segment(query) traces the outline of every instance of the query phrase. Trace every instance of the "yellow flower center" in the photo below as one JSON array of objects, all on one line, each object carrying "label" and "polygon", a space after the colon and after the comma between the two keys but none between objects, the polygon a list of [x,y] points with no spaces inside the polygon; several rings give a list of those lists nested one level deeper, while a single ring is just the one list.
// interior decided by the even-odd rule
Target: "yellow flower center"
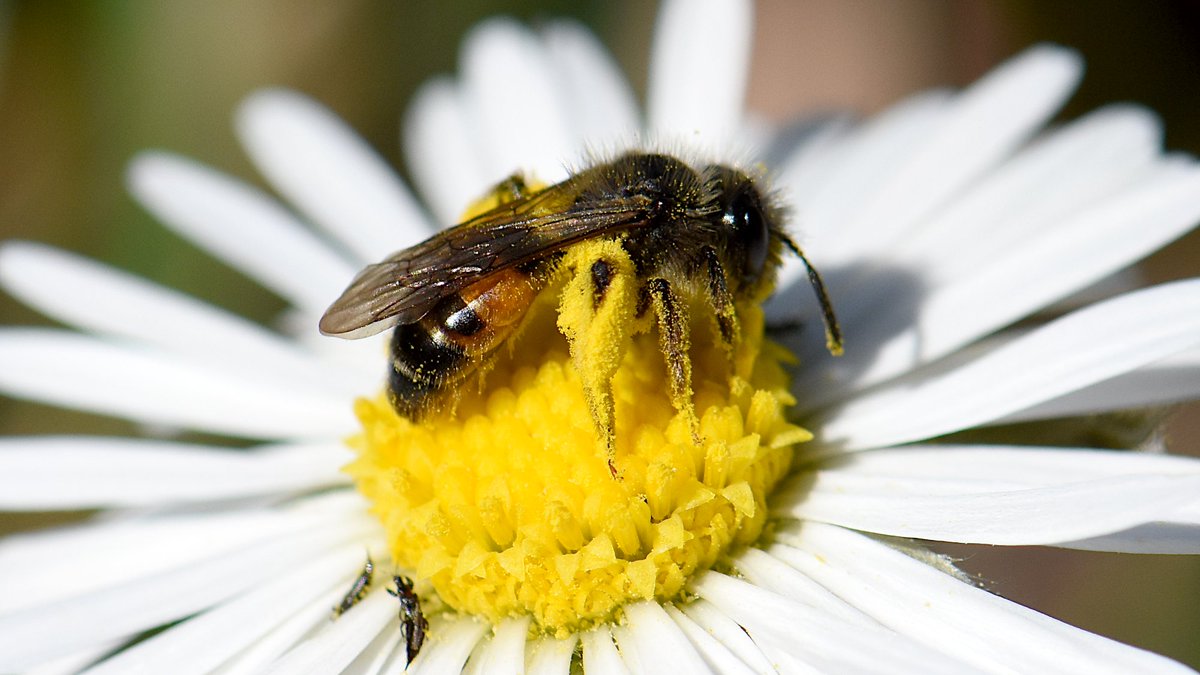
[{"label": "yellow flower center", "polygon": [[[767,516],[765,498],[790,467],[793,444],[810,439],[810,433],[788,422],[783,412],[792,403],[781,361],[790,358],[782,348],[763,340],[762,313],[756,304],[737,308],[741,336],[732,353],[714,337],[711,314],[695,300],[690,349],[694,411],[680,412],[671,399],[664,358],[651,323],[623,322],[628,348],[616,364],[596,364],[579,356],[588,350],[573,336],[575,358],[558,325],[590,326],[592,331],[613,330],[613,324],[572,315],[587,303],[571,302],[570,278],[552,285],[533,306],[525,326],[480,377],[461,386],[457,404],[415,423],[394,413],[385,395],[358,401],[356,410],[364,431],[349,441],[359,456],[346,468],[382,523],[395,564],[415,571],[449,608],[497,622],[506,617],[529,615],[535,632],[560,636],[617,618],[623,604],[644,599],[679,599],[690,576],[716,565],[732,547],[752,543],[760,536]],[[588,382],[611,371],[617,477],[609,473],[608,454],[588,403]],[[563,266],[596,254],[585,244],[573,248]],[[604,333],[584,336],[603,344]]]}]

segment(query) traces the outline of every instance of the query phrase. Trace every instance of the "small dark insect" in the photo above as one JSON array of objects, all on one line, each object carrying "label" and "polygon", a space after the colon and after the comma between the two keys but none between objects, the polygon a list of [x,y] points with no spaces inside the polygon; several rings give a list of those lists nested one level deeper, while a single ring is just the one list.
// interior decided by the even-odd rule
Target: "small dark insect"
[{"label": "small dark insect", "polygon": [[[578,269],[564,269],[575,278],[586,279],[595,309],[603,307],[619,274],[630,279],[638,290],[638,304],[622,319],[627,322],[650,313],[668,369],[672,401],[682,412],[692,404],[687,298],[700,297],[709,307],[716,334],[726,346],[737,344],[739,331],[736,303],[761,300],[772,284],[784,249],[809,262],[783,229],[784,212],[748,174],[720,164],[694,168],[671,156],[634,152],[578,172],[559,184],[534,192],[515,178],[500,184],[492,193],[499,206],[364,269],[320,319],[323,334],[349,338],[365,337],[394,325],[388,395],[395,410],[412,420],[443,407],[469,375],[481,369],[517,329],[538,295],[550,285],[572,248],[586,241],[619,242],[622,260],[600,257]],[[609,382],[599,381],[590,386],[589,404],[599,435],[611,441],[613,417]],[[809,264],[809,280],[818,296],[830,352],[841,353],[842,341],[830,301],[817,271]]]},{"label": "small dark insect", "polygon": [[338,605],[333,608],[333,619],[339,617],[359,602],[364,596],[372,581],[374,570],[374,565],[369,555],[362,570]]},{"label": "small dark insect", "polygon": [[403,628],[406,642],[406,663],[411,664],[418,654],[423,644],[428,627],[428,623],[421,609],[420,600],[414,589],[414,583],[410,578],[398,575],[393,578],[397,590],[387,589],[388,593],[398,598],[400,603],[399,618]]}]

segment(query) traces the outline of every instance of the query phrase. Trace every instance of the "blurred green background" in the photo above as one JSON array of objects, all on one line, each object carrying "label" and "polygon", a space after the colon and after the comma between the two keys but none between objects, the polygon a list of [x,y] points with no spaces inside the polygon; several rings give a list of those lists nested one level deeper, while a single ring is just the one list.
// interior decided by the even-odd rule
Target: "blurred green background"
[{"label": "blurred green background", "polygon": [[[142,148],[162,148],[188,155],[261,186],[231,130],[231,113],[247,92],[277,84],[306,92],[336,111],[402,172],[398,142],[399,117],[415,87],[431,75],[454,72],[459,38],[478,20],[500,12],[526,19],[571,16],[590,26],[613,51],[640,93],[655,12],[654,3],[600,1],[472,2],[382,2],[374,0],[55,1],[29,0],[0,6],[0,238],[32,238],[101,259],[264,321],[282,308],[277,299],[155,224],[124,192],[124,166]],[[811,111],[844,108],[870,113],[921,87],[967,84],[999,61],[1032,43],[1049,40],[1081,49],[1090,66],[1083,84],[1063,115],[1069,118],[1113,100],[1131,100],[1151,106],[1165,118],[1167,148],[1200,154],[1200,2],[1104,0],[1083,3],[1025,0],[776,0],[760,2],[749,106],[780,121]],[[1200,666],[1200,559],[1171,556],[1127,556],[1050,550],[953,547],[967,569],[989,580],[992,590],[1072,623]],[[129,433],[125,423],[0,398],[0,433]],[[1195,275],[1200,266],[1200,237],[1195,234],[1149,260],[1143,268],[1153,281]],[[1200,408],[1189,406],[1176,411],[1168,431],[1176,451],[1200,454]],[[45,324],[45,319],[0,295],[0,324]],[[0,532],[52,521],[45,516],[0,516]]]}]

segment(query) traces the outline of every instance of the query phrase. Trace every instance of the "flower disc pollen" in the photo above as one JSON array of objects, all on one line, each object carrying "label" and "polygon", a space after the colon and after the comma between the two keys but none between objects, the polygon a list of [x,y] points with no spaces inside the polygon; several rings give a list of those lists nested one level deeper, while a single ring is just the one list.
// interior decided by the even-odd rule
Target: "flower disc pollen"
[{"label": "flower disc pollen", "polygon": [[[415,423],[396,414],[384,395],[358,401],[356,411],[364,430],[350,442],[359,455],[347,468],[384,526],[393,560],[427,582],[447,607],[497,622],[509,616],[532,616],[532,631],[560,636],[617,618],[623,604],[644,599],[679,599],[690,576],[716,565],[730,548],[757,540],[766,521],[766,496],[790,467],[793,443],[809,440],[811,434],[787,421],[783,411],[792,404],[781,362],[787,352],[762,340],[762,315],[757,305],[739,309],[742,338],[731,354],[708,337],[693,340],[691,352],[698,445],[686,414],[677,411],[669,396],[663,355],[652,331],[635,334],[612,379],[617,477],[613,477],[587,402],[577,364],[553,321],[533,322],[487,372],[481,387],[464,386],[456,405]],[[692,336],[709,336],[713,332],[698,319]],[[530,310],[553,316],[553,306]]]}]

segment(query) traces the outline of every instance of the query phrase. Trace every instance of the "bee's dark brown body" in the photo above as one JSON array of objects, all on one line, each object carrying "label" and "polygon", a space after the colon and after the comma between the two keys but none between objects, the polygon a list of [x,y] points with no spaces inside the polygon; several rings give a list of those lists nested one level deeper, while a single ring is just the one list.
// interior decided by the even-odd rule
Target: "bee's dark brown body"
[{"label": "bee's dark brown body", "polygon": [[[399,413],[414,419],[439,406],[447,394],[490,357],[519,326],[523,316],[559,266],[564,251],[582,241],[604,238],[618,240],[632,262],[640,289],[639,312],[654,311],[676,391],[690,369],[677,367],[686,357],[678,286],[701,287],[710,299],[719,332],[728,342],[736,338],[735,302],[759,296],[771,285],[783,246],[801,254],[781,228],[782,213],[746,174],[718,164],[696,169],[668,155],[632,153],[585,170],[547,189],[528,193],[517,179],[505,184],[505,190],[518,185],[510,201],[365,270],[321,320],[323,333],[350,336],[395,316],[398,325],[392,338],[389,386],[393,403]],[[596,304],[601,304],[615,267],[599,259],[587,270]],[[810,277],[821,299],[831,346],[839,347],[841,341],[819,278],[810,267]]]}]

